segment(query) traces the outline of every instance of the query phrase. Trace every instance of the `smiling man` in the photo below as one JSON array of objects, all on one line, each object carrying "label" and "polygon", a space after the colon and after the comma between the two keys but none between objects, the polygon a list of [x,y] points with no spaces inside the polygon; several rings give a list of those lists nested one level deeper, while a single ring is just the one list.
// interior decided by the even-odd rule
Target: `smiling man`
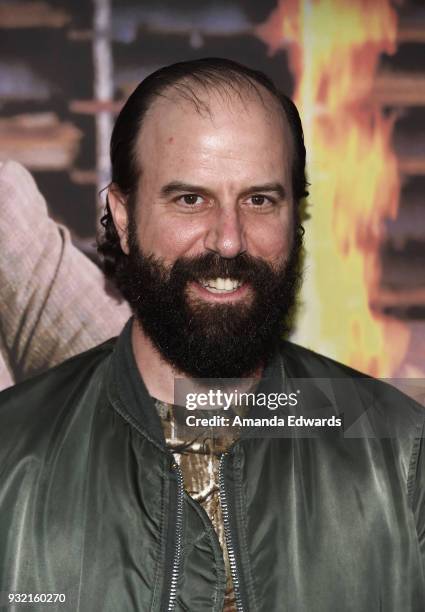
[{"label": "smiling man", "polygon": [[[367,377],[280,338],[288,326],[298,284],[301,245],[300,202],[306,194],[305,153],[300,119],[294,106],[264,75],[225,59],[206,59],[172,65],[152,74],[137,87],[118,116],[111,140],[112,178],[100,247],[105,269],[128,301],[134,314],[117,340],[110,341],[0,395],[0,589],[13,604],[23,593],[36,611],[48,608],[35,594],[62,595],[47,609],[91,611],[269,611],[420,612],[425,600],[425,522],[423,429],[425,416],[421,406],[382,383],[370,394]],[[176,378],[193,385],[199,379],[246,378],[258,394],[283,397],[294,379],[327,380],[325,393],[315,384],[303,397],[318,418],[342,396],[346,425],[353,411],[357,417],[349,435],[269,437],[252,428],[245,433],[180,439],[175,393]]]},{"label": "smiling man", "polygon": [[[135,179],[130,186],[125,184],[119,170],[114,176],[108,199],[111,213],[106,222],[110,232],[118,231],[117,257],[124,265],[112,268],[114,280],[133,308],[138,322],[133,329],[133,346],[147,386],[155,397],[172,401],[176,371],[190,376],[217,377],[248,376],[262,366],[277,347],[283,322],[293,303],[298,272],[301,232],[298,219],[299,200],[305,195],[304,156],[301,127],[295,110],[289,100],[283,99],[292,114],[290,127],[279,100],[257,82],[236,74],[232,86],[224,75],[209,73],[205,64],[205,82],[185,77],[183,66],[181,80],[156,94],[145,114],[139,105],[146,104],[146,81],[134,92],[117,122],[112,139],[112,150],[117,157],[126,156],[117,166],[133,166]],[[293,185],[293,166],[296,162],[296,181]],[[295,141],[299,151],[294,163]],[[128,148],[120,152],[124,142]]]}]

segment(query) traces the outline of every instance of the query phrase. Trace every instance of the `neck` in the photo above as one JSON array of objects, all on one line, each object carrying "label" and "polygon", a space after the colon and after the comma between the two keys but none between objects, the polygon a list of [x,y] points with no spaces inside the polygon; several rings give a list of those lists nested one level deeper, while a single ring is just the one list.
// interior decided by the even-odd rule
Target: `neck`
[{"label": "neck", "polygon": [[[174,403],[174,383],[176,378],[191,380],[191,376],[179,371],[166,361],[155,347],[135,318],[132,327],[132,347],[138,369],[141,376],[150,395],[155,398],[167,403]],[[255,370],[249,377],[249,379],[260,379],[262,372],[262,367]],[[240,391],[244,390],[242,385]],[[248,380],[246,385],[249,386]]]}]

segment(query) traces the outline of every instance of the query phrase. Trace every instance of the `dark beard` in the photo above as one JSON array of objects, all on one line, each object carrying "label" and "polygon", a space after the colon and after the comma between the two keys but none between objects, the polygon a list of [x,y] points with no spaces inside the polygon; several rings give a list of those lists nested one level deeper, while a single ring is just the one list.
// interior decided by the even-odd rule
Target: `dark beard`
[{"label": "dark beard", "polygon": [[[178,370],[196,378],[238,378],[250,375],[260,366],[264,366],[276,349],[282,334],[288,331],[300,278],[300,256],[302,249],[302,228],[298,226],[288,260],[277,270],[263,260],[243,253],[229,260],[209,252],[194,258],[180,258],[169,268],[152,255],[144,255],[138,245],[134,222],[129,223],[129,249],[128,264],[117,279],[119,288],[129,303],[141,327],[165,360]],[[252,298],[245,303],[212,304],[187,296],[188,282],[217,277],[227,277],[249,283],[252,289]]]}]

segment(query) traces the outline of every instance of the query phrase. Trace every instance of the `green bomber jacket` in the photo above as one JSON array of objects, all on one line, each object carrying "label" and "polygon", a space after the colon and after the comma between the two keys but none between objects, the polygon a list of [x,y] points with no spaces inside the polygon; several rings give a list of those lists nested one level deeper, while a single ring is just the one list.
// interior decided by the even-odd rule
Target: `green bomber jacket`
[{"label": "green bomber jacket", "polygon": [[[171,452],[166,448],[160,420],[137,368],[131,347],[130,321],[120,336],[0,394],[0,590],[3,604],[24,595],[32,610],[95,612],[166,611],[217,612],[222,611],[225,583],[223,556],[216,534],[204,510],[184,490],[182,475]],[[359,374],[327,358],[284,341],[264,373],[264,390],[272,380],[274,388],[283,389],[293,379],[313,380],[312,388],[306,391],[313,412],[335,400],[344,416],[344,431],[324,434],[265,436],[255,428],[242,435],[220,459],[220,492],[228,551],[239,611],[249,612],[424,612],[425,606],[425,495],[424,408],[392,387]]]}]

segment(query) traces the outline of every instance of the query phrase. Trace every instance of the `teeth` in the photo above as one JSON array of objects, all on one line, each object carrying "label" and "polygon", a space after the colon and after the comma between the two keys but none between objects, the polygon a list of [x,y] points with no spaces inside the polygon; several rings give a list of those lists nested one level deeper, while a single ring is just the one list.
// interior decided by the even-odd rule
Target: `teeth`
[{"label": "teeth", "polygon": [[227,292],[234,291],[242,285],[243,282],[228,278],[217,278],[213,279],[202,280],[201,283],[205,288],[214,290],[212,292]]}]

